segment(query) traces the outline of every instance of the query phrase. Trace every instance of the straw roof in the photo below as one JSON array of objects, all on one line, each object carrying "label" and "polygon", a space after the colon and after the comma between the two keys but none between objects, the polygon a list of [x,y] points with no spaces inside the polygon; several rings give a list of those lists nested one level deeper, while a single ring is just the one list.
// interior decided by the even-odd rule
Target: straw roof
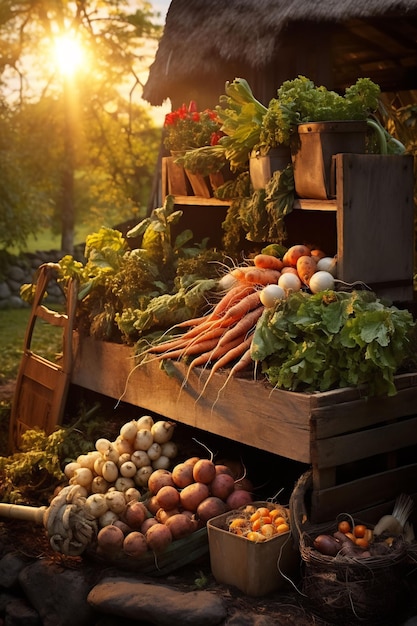
[{"label": "straw roof", "polygon": [[[354,36],[363,42],[364,49],[372,46],[373,50],[369,57],[375,62],[377,50],[381,57],[388,58],[395,65],[411,64],[417,67],[417,0],[255,0],[173,0],[167,14],[164,32],[142,96],[153,105],[159,105],[170,96],[176,84],[185,83],[202,74],[207,76],[216,71],[221,63],[236,63],[261,71],[279,57],[280,44],[293,24],[299,23],[331,25],[349,25]],[[332,53],[336,57],[349,52],[343,39],[345,49]]]}]

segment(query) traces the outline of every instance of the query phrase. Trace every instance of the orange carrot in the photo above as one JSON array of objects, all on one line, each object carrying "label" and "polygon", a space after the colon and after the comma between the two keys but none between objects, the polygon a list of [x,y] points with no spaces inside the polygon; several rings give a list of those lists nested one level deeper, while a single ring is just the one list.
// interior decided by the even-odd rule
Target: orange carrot
[{"label": "orange carrot", "polygon": [[154,360],[174,359],[177,360],[183,358],[187,356],[198,354],[202,352],[214,349],[217,345],[218,341],[218,336],[213,338],[208,338],[199,342],[192,343],[188,346],[162,353],[155,356]]},{"label": "orange carrot", "polygon": [[242,266],[232,270],[233,275],[241,282],[254,285],[265,285],[271,283],[277,283],[280,275],[279,271],[271,269],[260,268],[253,266]]},{"label": "orange carrot", "polygon": [[241,357],[251,345],[253,333],[244,340],[245,341],[240,342],[236,347],[230,350],[224,355],[216,361],[210,371],[210,373],[206,380],[202,390],[199,397],[203,395],[207,386],[216,372],[220,369],[228,365],[235,360]]},{"label": "orange carrot", "polygon": [[257,289],[244,298],[239,302],[231,307],[226,311],[224,315],[224,319],[240,319],[251,310],[259,306],[260,302],[260,293]]},{"label": "orange carrot", "polygon": [[282,260],[272,255],[264,254],[260,253],[255,256],[253,260],[255,267],[259,268],[276,270],[280,271],[284,265]]},{"label": "orange carrot", "polygon": [[253,328],[259,318],[262,314],[264,310],[264,306],[258,306],[258,307],[250,311],[238,321],[235,325],[230,328],[220,337],[218,345],[221,346],[229,342],[237,337],[245,337],[248,332]]},{"label": "orange carrot", "polygon": [[297,263],[298,258],[302,256],[310,256],[310,250],[307,246],[300,244],[296,244],[298,245],[291,246],[283,256],[283,261],[284,265],[294,266],[295,267]]},{"label": "orange carrot", "polygon": [[317,263],[312,256],[308,255],[300,256],[297,262],[297,272],[301,281],[308,286],[310,280],[312,275],[316,272],[317,268]]}]

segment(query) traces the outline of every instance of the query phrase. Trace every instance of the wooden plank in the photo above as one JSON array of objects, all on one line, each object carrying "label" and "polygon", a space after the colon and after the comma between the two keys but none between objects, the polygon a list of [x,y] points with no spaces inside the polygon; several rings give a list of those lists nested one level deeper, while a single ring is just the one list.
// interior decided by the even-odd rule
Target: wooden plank
[{"label": "wooden plank", "polygon": [[308,210],[331,211],[336,212],[337,208],[336,200],[326,200],[308,199],[304,199],[298,198],[294,201],[293,208],[295,209]]},{"label": "wooden plank", "polygon": [[187,368],[183,364],[173,363],[175,376],[169,376],[159,369],[158,363],[151,363],[135,368],[133,350],[123,345],[98,341],[88,338],[80,339],[76,333],[74,339],[75,360],[72,377],[72,383],[119,400],[135,405],[182,423],[303,463],[310,463],[309,395],[276,390],[259,381],[234,378],[222,390],[227,378],[227,373],[216,373],[200,398],[200,396],[209,373],[205,371],[193,371],[184,386],[184,380]]},{"label": "wooden plank", "polygon": [[314,523],[330,520],[340,513],[345,512],[353,513],[388,503],[395,500],[398,495],[402,492],[411,494],[415,491],[417,482],[417,464],[410,465],[366,477],[328,489],[319,491],[313,489],[311,497],[311,518]]},{"label": "wooden plank", "polygon": [[319,468],[334,467],[376,455],[398,450],[417,443],[417,417],[412,417],[383,426],[322,440],[312,441],[312,463]]},{"label": "wooden plank", "polygon": [[229,206],[231,201],[226,201],[220,200],[214,197],[208,198],[196,196],[191,196],[175,195],[175,201],[176,205],[189,205],[198,207],[199,206]]},{"label": "wooden plank", "polygon": [[[338,278],[349,283],[356,281],[362,281],[371,286],[379,296],[390,297],[394,300],[412,301],[413,256],[414,252],[413,233],[414,206],[413,199],[413,160],[411,156],[393,156],[350,154],[337,154],[336,158],[337,170]],[[382,271],[380,258],[385,259]]]},{"label": "wooden plank", "polygon": [[372,426],[399,418],[417,414],[417,386],[399,390],[395,396],[376,396],[350,402],[343,402],[319,409],[312,409],[311,415],[315,437],[319,440],[346,433],[352,432],[361,428]]}]

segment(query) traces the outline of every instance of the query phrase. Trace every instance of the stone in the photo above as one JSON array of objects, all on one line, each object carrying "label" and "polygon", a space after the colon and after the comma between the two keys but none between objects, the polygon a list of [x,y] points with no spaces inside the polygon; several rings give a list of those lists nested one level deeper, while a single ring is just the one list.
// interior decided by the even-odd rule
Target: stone
[{"label": "stone", "polygon": [[88,601],[94,609],[103,613],[111,614],[130,619],[139,619],[147,621],[156,626],[172,626],[173,624],[207,626],[214,626],[222,623],[227,615],[226,607],[222,599],[208,591],[191,591],[185,592],[176,590],[167,586],[141,582],[133,579],[121,577],[104,579],[91,590],[88,596]]},{"label": "stone", "polygon": [[29,602],[40,615],[43,626],[75,626],[90,626],[95,623],[93,616],[93,611],[87,601],[87,597],[92,585],[88,580],[88,576],[86,570],[78,571],[74,569],[66,569],[46,560],[40,560],[32,563],[21,571],[19,577],[19,582],[22,589]]},{"label": "stone", "polygon": [[20,571],[28,564],[17,552],[9,552],[3,556],[0,561],[0,587],[8,589],[12,588],[17,582]]}]

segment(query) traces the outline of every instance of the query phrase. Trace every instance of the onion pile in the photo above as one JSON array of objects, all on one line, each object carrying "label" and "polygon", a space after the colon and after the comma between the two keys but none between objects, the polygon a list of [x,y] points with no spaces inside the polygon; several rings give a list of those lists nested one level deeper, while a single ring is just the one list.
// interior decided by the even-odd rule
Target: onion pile
[{"label": "onion pile", "polygon": [[154,422],[151,416],[145,415],[137,420],[131,420],[122,426],[116,439],[112,441],[105,438],[98,438],[95,444],[95,450],[81,455],[73,462],[68,463],[64,468],[64,472],[71,485],[77,484],[83,489],[85,497],[95,494],[102,495],[112,491],[125,493],[128,500],[139,498],[142,491],[147,491],[149,478],[153,472],[161,468],[168,468],[172,463],[178,452],[178,447],[172,439],[175,427],[174,423],[162,420]]}]

